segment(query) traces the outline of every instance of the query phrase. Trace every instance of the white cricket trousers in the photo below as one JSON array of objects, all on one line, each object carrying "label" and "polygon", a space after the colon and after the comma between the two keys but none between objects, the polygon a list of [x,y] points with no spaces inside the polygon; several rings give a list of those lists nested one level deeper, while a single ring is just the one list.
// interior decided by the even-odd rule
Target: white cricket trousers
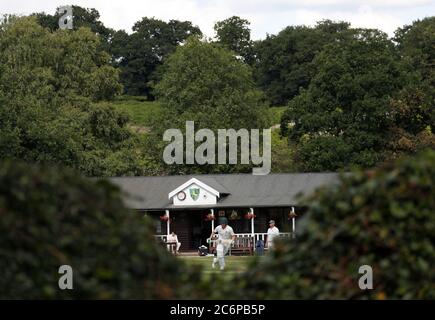
[{"label": "white cricket trousers", "polygon": [[218,243],[216,249],[217,255],[217,259],[221,268],[224,268],[225,266],[225,255],[228,253],[230,245],[221,243]]}]

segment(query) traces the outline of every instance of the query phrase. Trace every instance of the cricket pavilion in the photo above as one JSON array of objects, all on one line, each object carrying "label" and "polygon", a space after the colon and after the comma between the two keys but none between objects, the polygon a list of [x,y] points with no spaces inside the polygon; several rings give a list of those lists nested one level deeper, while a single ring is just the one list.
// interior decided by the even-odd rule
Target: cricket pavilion
[{"label": "cricket pavilion", "polygon": [[219,217],[225,216],[236,234],[237,238],[249,239],[249,245],[254,246],[258,240],[265,240],[267,233],[268,223],[271,219],[275,220],[282,236],[294,236],[298,219],[302,218],[306,208],[299,204],[299,194],[311,194],[317,187],[330,185],[338,180],[338,173],[293,173],[289,174],[273,174],[263,175],[241,174],[188,175],[168,176],[126,177],[109,178],[111,181],[120,187],[124,195],[126,206],[150,217],[154,221],[155,236],[166,242],[166,236],[174,231],[177,235],[181,245],[180,251],[195,251],[202,245],[207,245],[206,240],[210,235],[213,228],[217,225]]}]

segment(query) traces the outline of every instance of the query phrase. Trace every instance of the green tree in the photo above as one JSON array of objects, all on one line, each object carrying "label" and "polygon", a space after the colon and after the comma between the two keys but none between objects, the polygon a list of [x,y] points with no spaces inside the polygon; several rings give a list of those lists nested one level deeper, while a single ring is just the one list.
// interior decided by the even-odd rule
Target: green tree
[{"label": "green tree", "polygon": [[[216,298],[230,295],[233,299],[435,299],[435,271],[433,267],[435,254],[435,195],[433,186],[435,182],[435,151],[429,150],[416,156],[403,159],[395,163],[369,171],[357,171],[342,176],[337,183],[323,187],[311,195],[304,195],[302,203],[308,205],[308,210],[298,223],[296,239],[283,240],[276,243],[275,250],[266,257],[249,266],[244,274],[239,275],[223,288],[223,292],[214,292]],[[361,276],[358,269],[363,265],[372,266],[373,276],[373,290],[360,290],[358,283]]]},{"label": "green tree", "polygon": [[387,145],[386,155],[387,159],[394,159],[402,156],[406,154],[412,154],[426,148],[430,148],[435,149],[435,136],[433,132],[435,117],[434,112],[433,99],[430,95],[430,89],[419,80],[415,83],[407,86],[398,93],[390,102],[392,123],[389,129],[389,141]]},{"label": "green tree", "polygon": [[375,30],[352,30],[352,35],[345,40],[329,44],[317,55],[313,62],[315,74],[306,90],[302,90],[300,95],[290,101],[289,108],[283,116],[281,127],[283,133],[288,135],[290,140],[297,143],[296,156],[301,168],[308,171],[317,171],[346,169],[353,165],[365,167],[373,166],[384,159],[383,151],[388,140],[388,131],[391,121],[389,104],[391,97],[399,91],[407,80],[402,69],[392,43],[385,34]]},{"label": "green tree", "polygon": [[398,29],[395,34],[396,47],[399,54],[404,68],[408,73],[413,75],[413,80],[392,99],[391,103],[393,123],[391,127],[391,134],[389,146],[390,151],[389,158],[395,158],[405,154],[414,153],[423,148],[430,147],[435,148],[435,138],[433,131],[435,124],[435,111],[434,107],[435,87],[434,65],[435,49],[434,45],[435,39],[435,18],[431,17],[421,20],[417,20],[411,25]]},{"label": "green tree", "polygon": [[431,86],[432,90],[432,95],[435,85],[435,73],[434,68],[435,60],[435,47],[434,43],[435,39],[435,17],[429,17],[422,20],[417,20],[411,25],[407,25],[402,28],[399,28],[395,33],[394,40],[397,44],[398,49],[403,59],[410,63],[413,69],[418,71],[422,76],[423,80],[428,82]]},{"label": "green tree", "polygon": [[156,86],[156,91],[160,100],[163,104],[170,122],[181,123],[184,127],[184,121],[189,119],[197,122],[198,127],[214,129],[221,128],[260,128],[264,126],[264,119],[262,113],[264,104],[260,102],[261,94],[255,88],[252,78],[251,69],[241,62],[228,51],[211,43],[204,42],[196,38],[190,38],[184,46],[177,48],[176,52],[168,59],[165,66],[162,80]]},{"label": "green tree", "polygon": [[0,91],[6,96],[13,97],[32,94],[35,99],[53,100],[57,98],[73,96],[87,97],[95,101],[102,100],[109,100],[121,92],[122,87],[118,82],[118,71],[108,65],[110,55],[97,49],[100,43],[99,38],[88,29],[84,28],[72,32],[59,30],[60,31],[52,32],[38,25],[33,18],[18,18],[9,23],[5,23],[0,26],[0,39],[1,43],[0,56],[2,67]]},{"label": "green tree", "polygon": [[137,174],[144,171],[145,164],[141,160],[141,156],[136,144],[136,139],[126,127],[127,118],[103,103],[99,105],[91,102],[109,99],[121,91],[117,71],[108,64],[108,55],[97,49],[99,42],[98,36],[88,29],[82,28],[76,31],[59,31],[51,32],[37,24],[34,18],[17,18],[0,25],[0,157],[59,164],[76,168],[86,175],[108,175]]},{"label": "green tree", "polygon": [[[72,6],[73,16],[73,29],[77,30],[83,27],[88,28],[93,32],[100,36],[100,49],[104,51],[109,52],[111,40],[115,31],[112,29],[105,27],[103,23],[100,20],[100,13],[94,8],[85,8],[78,6],[74,5]],[[55,13],[52,15],[44,12],[32,14],[37,18],[38,23],[42,26],[49,29],[51,31],[55,31],[59,29],[59,20],[63,13],[58,13],[57,8]]]},{"label": "green tree", "polygon": [[257,84],[262,88],[272,105],[284,105],[292,98],[296,96],[301,88],[307,88],[314,74],[314,69],[312,66],[312,61],[318,52],[320,52],[324,45],[344,37],[349,27],[349,23],[325,20],[318,23],[315,28],[303,26],[291,26],[284,29],[276,35],[268,35],[265,40],[257,42],[255,46],[256,61],[255,66],[254,73]]},{"label": "green tree", "polygon": [[[82,177],[75,171],[61,168],[31,165],[18,162],[0,162],[0,260],[0,269],[2,273],[0,280],[0,299],[154,299],[195,298],[201,291],[193,289],[199,281],[200,272],[191,266],[187,268],[183,263],[167,253],[165,247],[158,244],[153,235],[153,228],[149,220],[140,213],[129,211],[124,207],[120,190],[105,180],[92,180]],[[61,276],[58,272],[61,265],[70,265],[73,270],[73,290],[59,290],[58,281]]]},{"label": "green tree", "polygon": [[[195,121],[195,129],[208,128],[214,130],[221,128],[247,129],[256,128],[264,128],[266,124],[266,114],[265,105],[262,101],[262,94],[255,88],[250,67],[236,58],[231,51],[211,43],[205,42],[193,37],[182,46],[178,47],[174,54],[169,57],[163,67],[163,76],[161,81],[156,85],[155,89],[158,97],[163,106],[165,119],[163,119],[156,133],[160,138],[163,131],[170,128],[180,128],[184,133],[185,121]],[[196,166],[198,170],[207,172],[217,170],[241,170],[228,167],[222,168],[200,167]]]},{"label": "green tree", "polygon": [[184,46],[177,48],[176,52],[168,59],[164,68],[163,78],[156,86],[156,91],[167,112],[167,116],[176,119],[181,119],[181,123],[188,119],[197,121],[199,127],[210,128],[258,128],[264,125],[261,112],[263,104],[259,100],[260,94],[255,88],[250,68],[232,55],[230,51],[210,43],[204,42],[194,37],[189,39]]},{"label": "green tree", "polygon": [[228,49],[233,51],[242,57],[246,63],[251,64],[253,63],[254,56],[253,47],[253,42],[251,39],[251,31],[249,27],[250,22],[237,16],[233,16],[226,19],[215,23],[214,28],[216,35],[217,42],[223,45]]},{"label": "green tree", "polygon": [[145,18],[135,23],[133,27],[133,32],[130,36],[121,31],[115,33],[112,43],[111,49],[121,71],[121,80],[124,86],[126,93],[132,95],[142,95],[147,96],[150,100],[154,98],[152,91],[150,86],[160,78],[158,68],[170,54],[174,52],[175,48],[192,35],[201,35],[200,29],[188,21],[171,20],[168,22],[152,18]]}]

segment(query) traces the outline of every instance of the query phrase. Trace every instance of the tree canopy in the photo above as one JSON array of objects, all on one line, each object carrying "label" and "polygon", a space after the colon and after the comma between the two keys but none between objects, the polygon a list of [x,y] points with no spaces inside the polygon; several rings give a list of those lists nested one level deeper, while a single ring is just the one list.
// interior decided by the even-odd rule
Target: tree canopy
[{"label": "tree canopy", "polygon": [[[112,29],[105,26],[100,19],[100,14],[98,10],[94,8],[85,8],[74,5],[72,6],[73,20],[73,29],[77,30],[83,27],[88,28],[93,32],[99,35],[100,39],[100,43],[99,46],[101,50],[108,52],[110,48],[110,44],[112,40],[115,30]],[[48,13],[42,12],[33,14],[37,19],[38,23],[42,26],[49,29],[51,31],[55,31],[59,29],[59,19],[62,17],[63,13],[59,13],[57,9],[53,15]]]},{"label": "tree canopy", "polygon": [[197,122],[199,127],[214,129],[221,128],[262,128],[263,126],[261,96],[253,82],[251,69],[247,65],[240,61],[229,51],[211,43],[205,42],[193,37],[189,39],[185,45],[178,47],[175,53],[169,57],[164,67],[162,80],[156,86],[156,93],[166,109],[168,119],[182,124],[186,120],[192,120]]},{"label": "tree canopy", "polygon": [[[195,121],[195,129],[204,128],[214,130],[226,128],[240,129],[263,128],[266,124],[265,104],[263,103],[261,93],[255,88],[250,67],[241,61],[230,51],[220,46],[192,37],[182,46],[178,47],[174,54],[169,57],[163,67],[163,74],[162,79],[155,87],[156,93],[165,111],[165,118],[162,122],[162,128],[180,128],[184,133],[185,121]],[[218,171],[223,168],[201,167],[195,166],[194,170],[203,170],[200,172]],[[232,169],[224,167],[226,171]],[[161,131],[157,134],[161,137]]]},{"label": "tree canopy", "polygon": [[251,39],[251,31],[249,27],[250,22],[237,16],[233,16],[226,19],[215,23],[214,28],[216,35],[217,42],[241,56],[246,63],[251,64],[253,63],[254,57],[253,41]]},{"label": "tree canopy", "polygon": [[428,147],[435,148],[435,138],[433,131],[435,124],[435,111],[434,107],[435,91],[435,72],[433,67],[435,56],[434,44],[435,40],[435,19],[432,17],[421,20],[417,20],[412,25],[406,26],[397,30],[394,40],[397,44],[397,49],[404,67],[408,73],[413,75],[413,79],[400,92],[391,102],[392,112],[394,122],[391,128],[391,137],[389,145],[391,152],[390,157],[398,157],[404,154],[411,154]]},{"label": "tree canopy", "polygon": [[288,26],[276,35],[268,35],[266,39],[256,43],[255,48],[255,53],[256,57],[254,73],[257,84],[265,92],[266,96],[272,105],[284,105],[292,98],[296,96],[301,88],[307,88],[314,74],[314,69],[312,65],[312,61],[316,55],[320,52],[325,44],[330,43],[345,36],[346,32],[349,28],[349,24],[344,22],[333,22],[329,20],[319,22],[314,28],[303,26]]},{"label": "tree canopy", "polygon": [[105,175],[138,174],[141,169],[140,159],[135,144],[135,139],[126,127],[127,117],[117,112],[107,105],[93,103],[106,99],[111,99],[122,90],[118,80],[118,71],[108,64],[108,55],[98,50],[99,38],[87,28],[81,28],[75,31],[57,31],[51,32],[37,24],[34,18],[16,18],[0,26],[0,158],[23,159],[27,161],[54,163],[76,168],[86,175]]},{"label": "tree canopy", "polygon": [[390,117],[391,109],[389,104],[392,96],[405,85],[406,79],[393,45],[386,35],[378,31],[362,29],[354,32],[344,40],[326,45],[313,61],[315,73],[307,89],[302,90],[300,94],[290,101],[288,109],[283,117],[281,127],[283,132],[288,134],[290,139],[298,143],[296,155],[303,169],[309,171],[332,171],[340,169],[348,169],[352,164],[370,168],[383,160],[383,151],[388,138],[387,132],[391,121]]},{"label": "tree canopy", "polygon": [[132,95],[143,95],[152,99],[154,96],[150,86],[160,78],[158,68],[170,54],[174,52],[177,46],[184,42],[189,36],[202,34],[199,28],[186,21],[171,20],[167,22],[153,18],[147,18],[145,17],[134,24],[131,35],[121,31],[116,33],[113,40],[112,49],[115,61],[117,61],[121,71],[121,80],[124,86],[126,93]]},{"label": "tree canopy", "polygon": [[[123,30],[116,30],[106,27],[100,20],[100,13],[94,8],[85,8],[78,6],[72,6],[73,12],[73,27],[75,31],[83,27],[89,28],[100,37],[100,50],[110,54],[110,64],[120,69],[120,80],[123,85],[124,93],[131,95],[140,95],[145,96],[152,100],[154,96],[151,90],[152,83],[159,79],[158,68],[166,57],[174,51],[176,47],[192,35],[201,35],[200,29],[188,21],[171,20],[167,22],[154,18],[145,17],[135,23],[132,28],[133,33],[129,34]],[[56,13],[52,15],[44,13],[35,14],[39,24],[53,31],[58,30],[58,21],[62,14]]]},{"label": "tree canopy", "polygon": [[396,41],[399,51],[403,58],[409,61],[412,67],[420,73],[425,81],[428,81],[434,91],[435,83],[435,79],[434,62],[435,58],[434,49],[435,17],[428,17],[421,20],[417,20],[411,25],[407,25],[398,29],[395,33],[394,41]]}]

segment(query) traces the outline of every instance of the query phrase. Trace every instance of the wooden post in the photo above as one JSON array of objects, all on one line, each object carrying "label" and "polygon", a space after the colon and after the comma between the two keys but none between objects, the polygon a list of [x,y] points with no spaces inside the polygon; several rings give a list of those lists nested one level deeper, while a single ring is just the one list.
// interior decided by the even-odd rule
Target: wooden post
[{"label": "wooden post", "polygon": [[[251,231],[253,238],[254,236],[254,215],[253,217],[252,215],[251,224]],[[250,213],[253,215],[254,213],[254,209],[252,208],[250,208]]]},{"label": "wooden post", "polygon": [[[213,232],[215,228],[214,225],[214,220],[211,220],[211,226],[212,232]],[[214,216],[214,209],[210,209],[211,210],[211,214],[213,218]]]},{"label": "wooden post", "polygon": [[167,220],[167,236],[171,235],[170,234],[170,215],[169,210],[164,210],[166,211],[166,215],[168,219]]},{"label": "wooden post", "polygon": [[[295,238],[295,217],[293,214],[292,221],[292,238]],[[292,213],[295,213],[294,207],[292,207]]]}]

